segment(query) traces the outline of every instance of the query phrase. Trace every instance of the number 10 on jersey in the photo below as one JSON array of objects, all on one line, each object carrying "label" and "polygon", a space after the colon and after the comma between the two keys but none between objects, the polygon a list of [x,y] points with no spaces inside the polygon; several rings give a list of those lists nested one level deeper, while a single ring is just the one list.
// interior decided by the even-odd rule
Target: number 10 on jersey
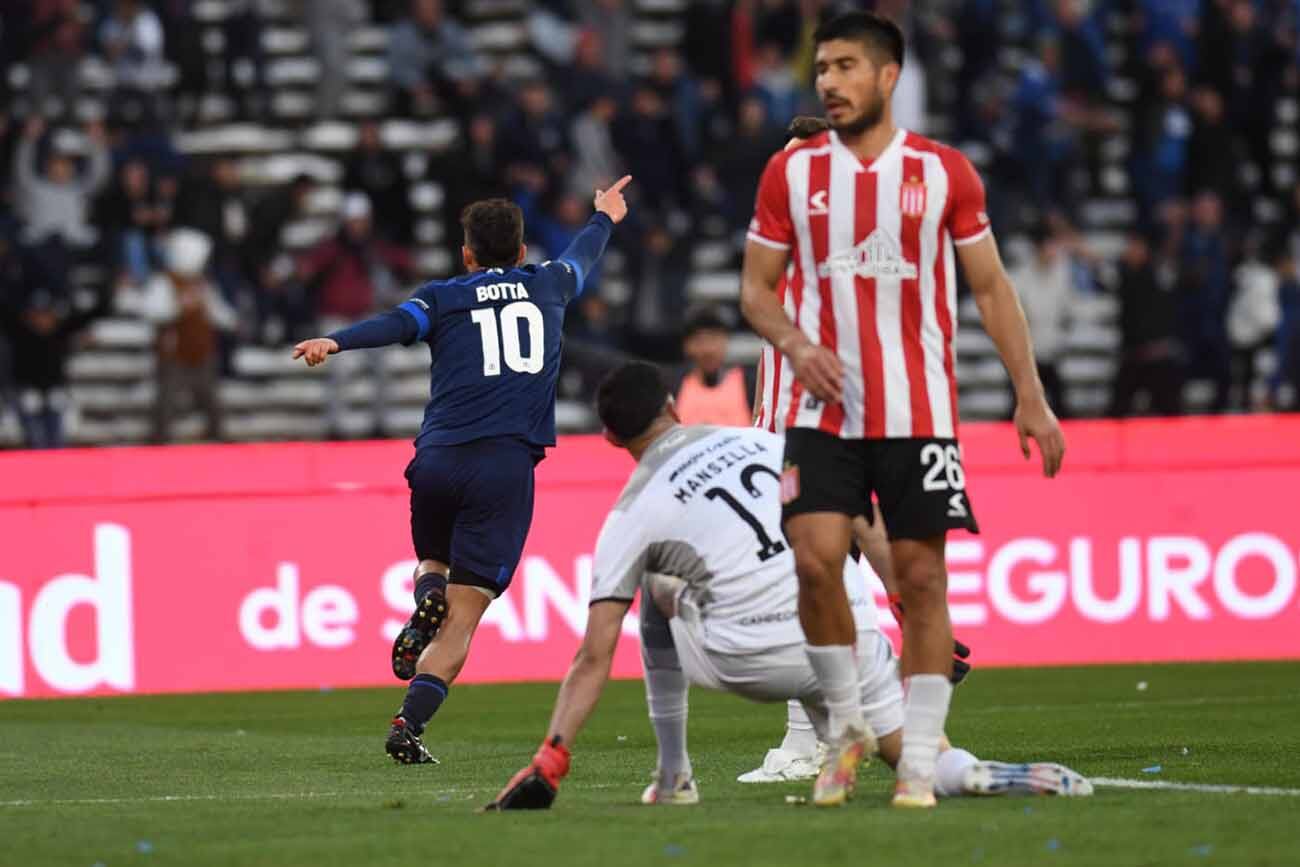
[{"label": "number 10 on jersey", "polygon": [[[540,310],[530,301],[516,301],[498,310],[491,308],[476,309],[471,312],[471,319],[479,327],[482,344],[484,377],[501,375],[502,358],[509,369],[517,373],[536,374],[542,370],[544,363],[544,321]],[[527,322],[528,332],[528,355],[523,354],[520,339],[520,320]]]}]

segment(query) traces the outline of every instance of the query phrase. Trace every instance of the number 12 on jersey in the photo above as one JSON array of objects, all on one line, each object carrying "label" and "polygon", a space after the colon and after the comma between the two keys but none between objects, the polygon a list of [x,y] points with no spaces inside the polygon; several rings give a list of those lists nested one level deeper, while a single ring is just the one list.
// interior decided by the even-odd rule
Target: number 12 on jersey
[{"label": "number 12 on jersey", "polygon": [[[754,531],[760,546],[756,554],[762,563],[786,551],[786,543],[779,538],[774,539],[764,526],[759,517],[746,508],[737,497],[723,487],[715,487],[707,490],[704,495],[710,500],[719,500],[725,504]],[[740,480],[746,492],[754,499],[762,495],[753,480],[754,476],[761,474],[770,475],[779,482],[780,478],[775,472],[761,464],[750,464],[743,469],[740,475]],[[778,536],[782,535],[778,530]]]},{"label": "number 12 on jersey", "polygon": [[[490,308],[475,309],[471,313],[471,319],[479,327],[482,344],[484,376],[500,376],[502,358],[511,371],[535,375],[544,367],[544,323],[541,311],[530,301],[516,301],[500,309]],[[527,322],[528,332],[528,354],[524,356],[520,341],[520,320]]]}]

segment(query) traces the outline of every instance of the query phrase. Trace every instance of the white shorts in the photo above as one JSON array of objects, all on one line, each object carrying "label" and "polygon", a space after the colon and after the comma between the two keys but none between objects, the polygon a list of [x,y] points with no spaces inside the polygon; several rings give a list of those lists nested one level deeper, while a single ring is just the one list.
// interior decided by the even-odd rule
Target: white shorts
[{"label": "white shorts", "polygon": [[[686,599],[678,599],[678,614],[669,621],[682,671],[691,683],[736,694],[756,701],[773,702],[797,699],[803,704],[820,738],[826,740],[828,714],[818,682],[802,643],[775,647],[751,654],[723,654],[704,648],[697,610]],[[903,696],[896,658],[891,644],[878,630],[858,632],[856,644],[861,674],[861,698],[864,717],[879,738],[901,729],[903,721]]]}]

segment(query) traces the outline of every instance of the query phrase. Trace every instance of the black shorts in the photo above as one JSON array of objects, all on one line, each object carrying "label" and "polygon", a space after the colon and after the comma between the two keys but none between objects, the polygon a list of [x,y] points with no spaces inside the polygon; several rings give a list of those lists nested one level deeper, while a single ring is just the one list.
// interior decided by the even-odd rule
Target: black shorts
[{"label": "black shorts", "polygon": [[534,468],[543,452],[527,443],[513,438],[489,438],[451,446],[428,446],[417,450],[405,473],[411,490],[411,528],[416,557],[444,562],[450,565],[449,583],[480,587],[498,597],[508,588],[520,558],[531,523],[534,505]]},{"label": "black shorts", "polygon": [[813,429],[797,428],[786,430],[782,489],[783,521],[799,514],[830,512],[871,517],[871,496],[877,497],[889,539],[928,539],[954,529],[980,532],[967,494],[960,450],[954,438],[845,439]]}]

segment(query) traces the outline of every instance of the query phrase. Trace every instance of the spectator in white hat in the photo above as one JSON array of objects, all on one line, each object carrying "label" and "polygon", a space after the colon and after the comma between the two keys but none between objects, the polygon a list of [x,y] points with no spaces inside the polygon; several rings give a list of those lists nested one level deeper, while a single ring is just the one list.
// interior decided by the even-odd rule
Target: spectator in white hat
[{"label": "spectator in white hat", "polygon": [[166,271],[153,277],[147,285],[140,312],[156,326],[157,388],[154,407],[152,439],[156,443],[166,443],[172,439],[172,424],[184,401],[191,402],[205,414],[205,439],[220,441],[223,437],[223,415],[218,392],[218,333],[234,330],[238,316],[205,274],[212,246],[208,236],[194,229],[174,229],[165,242]]}]

